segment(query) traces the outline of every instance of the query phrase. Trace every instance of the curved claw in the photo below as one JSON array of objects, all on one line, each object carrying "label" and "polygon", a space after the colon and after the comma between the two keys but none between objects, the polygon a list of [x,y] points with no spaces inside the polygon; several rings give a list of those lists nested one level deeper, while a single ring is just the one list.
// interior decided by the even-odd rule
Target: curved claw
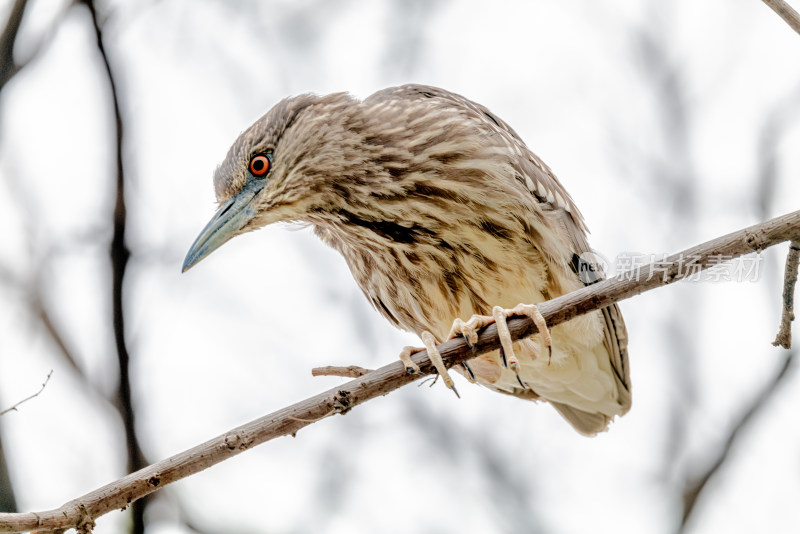
[{"label": "curved claw", "polygon": [[512,309],[504,309],[498,306],[493,307],[493,317],[498,329],[498,336],[500,340],[503,354],[503,361],[505,366],[518,373],[518,362],[513,349],[513,343],[507,323],[507,318],[514,315],[521,315],[529,317],[537,327],[541,340],[541,347],[548,349],[548,366],[552,358],[552,338],[545,320],[535,304],[519,304]]},{"label": "curved claw", "polygon": [[495,306],[492,311],[493,317],[497,327],[498,335],[503,351],[503,360],[505,366],[517,372],[518,368],[518,362],[513,347],[513,343],[506,319],[509,316],[508,311],[499,306]]},{"label": "curved claw", "polygon": [[518,304],[514,309],[510,310],[510,315],[524,315],[530,318],[538,328],[542,348],[547,348],[548,352],[548,366],[552,359],[552,338],[548,327],[546,321],[538,309],[539,308],[535,305]]},{"label": "curved claw", "polygon": [[436,340],[430,332],[424,331],[420,336],[425,346],[432,363],[448,388],[452,390],[458,398],[461,398],[452,379],[449,374],[440,353],[436,347]]},{"label": "curved claw", "polygon": [[463,336],[470,347],[472,347],[478,342],[478,335],[477,331],[486,326],[494,322],[494,318],[489,316],[474,315],[466,322],[459,318],[455,319],[447,338],[449,340],[459,336]]},{"label": "curved claw", "polygon": [[405,366],[407,374],[418,374],[420,370],[419,366],[411,359],[411,355],[426,349],[417,347],[409,346],[405,346],[402,350],[399,357]]}]

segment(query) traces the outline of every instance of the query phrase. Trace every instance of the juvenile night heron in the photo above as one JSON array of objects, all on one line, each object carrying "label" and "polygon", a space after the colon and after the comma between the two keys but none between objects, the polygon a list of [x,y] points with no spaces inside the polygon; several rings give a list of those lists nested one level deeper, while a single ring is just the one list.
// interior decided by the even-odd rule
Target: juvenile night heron
[{"label": "juvenile night heron", "polygon": [[[454,368],[470,380],[499,392],[531,400],[546,400],[581,433],[591,435],[605,429],[612,417],[628,412],[631,401],[626,329],[616,304],[548,329],[534,305],[579,288],[603,276],[592,263],[583,217],[552,171],[529,149],[513,129],[486,108],[463,97],[435,87],[406,85],[382,90],[361,101],[345,93],[318,96],[307,94],[285,99],[240,135],[215,173],[214,184],[220,209],[192,245],[183,266],[184,272],[234,236],[281,220],[309,223],[320,238],[342,254],[359,286],[375,308],[396,326],[419,334],[447,385],[453,387],[434,345],[459,334],[474,339],[476,329],[497,320],[504,349],[483,355]],[[513,313],[531,316],[543,333],[512,344],[504,321]],[[406,347],[401,357],[412,373],[414,365],[408,356],[417,349]]]}]

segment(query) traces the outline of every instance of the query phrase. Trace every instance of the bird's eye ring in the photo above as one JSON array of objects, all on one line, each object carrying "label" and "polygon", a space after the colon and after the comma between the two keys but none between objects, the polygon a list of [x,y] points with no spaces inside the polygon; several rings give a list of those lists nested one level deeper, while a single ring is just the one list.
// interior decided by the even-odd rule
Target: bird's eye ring
[{"label": "bird's eye ring", "polygon": [[271,165],[271,156],[264,154],[259,154],[251,158],[249,165],[249,169],[252,174],[257,177],[261,177],[266,175],[270,169]]}]

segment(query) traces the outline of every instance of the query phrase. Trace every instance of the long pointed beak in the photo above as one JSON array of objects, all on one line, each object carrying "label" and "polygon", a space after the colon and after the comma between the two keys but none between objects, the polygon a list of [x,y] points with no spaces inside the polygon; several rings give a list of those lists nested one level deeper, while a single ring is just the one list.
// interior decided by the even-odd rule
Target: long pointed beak
[{"label": "long pointed beak", "polygon": [[182,272],[185,272],[233,237],[257,214],[251,203],[258,193],[266,185],[266,180],[254,180],[246,185],[239,193],[224,203],[201,232],[192,245],[183,263]]}]

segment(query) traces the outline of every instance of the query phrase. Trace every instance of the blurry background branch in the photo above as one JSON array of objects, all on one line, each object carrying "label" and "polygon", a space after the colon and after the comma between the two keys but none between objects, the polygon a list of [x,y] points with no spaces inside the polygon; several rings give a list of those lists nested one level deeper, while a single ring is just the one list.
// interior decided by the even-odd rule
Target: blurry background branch
[{"label": "blurry background branch", "polygon": [[[3,270],[1,282],[11,288],[24,288],[32,317],[37,318],[67,364],[75,372],[75,376],[96,396],[112,404],[122,420],[125,433],[128,472],[136,471],[147,464],[136,433],[134,409],[131,393],[130,358],[126,343],[123,298],[123,283],[130,253],[127,247],[125,234],[126,222],[125,182],[123,160],[123,117],[114,69],[106,47],[103,27],[108,17],[99,17],[96,4],[93,0],[82,0],[66,3],[62,12],[65,16],[54,16],[51,22],[28,43],[29,50],[24,59],[19,59],[18,42],[24,17],[32,5],[26,0],[15,0],[11,6],[5,26],[0,34],[0,91],[17,74],[42,52],[56,34],[56,28],[73,6],[84,6],[90,15],[91,26],[101,63],[108,85],[113,111],[115,141],[111,146],[115,168],[114,208],[112,214],[113,233],[109,250],[111,265],[111,286],[109,290],[114,338],[116,348],[119,379],[116,393],[110,399],[87,375],[62,334],[45,299],[41,274],[47,266],[52,250],[43,253],[43,260],[36,268],[30,280],[19,279],[9,270]],[[0,472],[0,510],[14,510],[16,506],[7,471],[3,468]],[[131,533],[138,534],[144,533],[144,517],[146,501],[141,500],[132,507]],[[9,178],[8,187],[17,200],[19,206],[27,206],[28,213],[37,213],[37,207],[30,204],[27,193],[22,191],[22,185]],[[39,219],[32,218],[25,223],[28,245],[33,248],[35,232],[33,226],[40,224]],[[2,447],[0,443],[0,468],[5,466]]]},{"label": "blurry background branch", "polygon": [[5,26],[0,36],[0,89],[20,70],[21,66],[17,64],[14,58],[14,46],[25,9],[27,4],[27,0],[15,0],[10,12]]},{"label": "blurry background branch", "polygon": [[[680,487],[682,511],[678,528],[678,532],[689,532],[696,523],[699,512],[708,506],[696,506],[702,499],[710,500],[709,482],[727,467],[731,469],[736,462],[731,460],[735,455],[731,454],[739,440],[747,434],[746,430],[772,398],[780,392],[780,387],[791,375],[789,371],[797,353],[797,348],[786,353],[783,364],[767,366],[775,368],[773,376],[754,388],[748,398],[737,406],[737,414],[728,425],[727,433],[719,440],[717,446],[708,446],[700,454],[711,457],[704,460],[704,467],[696,468],[685,473]],[[755,212],[760,219],[767,219],[773,212],[778,179],[777,152],[781,145],[780,141],[794,121],[800,109],[800,95],[795,87],[776,102],[765,116],[760,128],[758,140],[758,162],[753,187],[756,193],[753,197]],[[766,269],[766,283],[762,284],[765,292],[771,292],[779,285],[774,270]],[[792,278],[788,272],[784,271],[784,298]],[[788,266],[792,260],[792,241],[786,259]]]},{"label": "blurry background branch", "polygon": [[8,408],[0,410],[0,416],[12,411],[16,411],[20,405],[30,400],[39,396],[44,390],[52,375],[52,369],[47,375],[39,390],[27,397],[17,402]]},{"label": "blurry background branch", "polygon": [[[11,79],[17,74],[33,59],[40,53],[45,44],[49,43],[52,32],[44,32],[30,54],[27,59],[18,61],[15,57],[15,49],[20,29],[28,4],[27,0],[14,0],[10,8],[6,22],[0,34],[0,94]],[[0,433],[0,510],[9,511],[16,511],[15,493],[10,478],[4,451],[2,435]],[[9,285],[13,284],[13,277],[4,271],[0,277],[0,282]]]},{"label": "blurry background branch", "polygon": [[[29,8],[28,0],[14,0],[4,27],[0,35],[0,90],[31,61],[39,56],[45,46],[49,44],[55,32],[55,28],[51,27],[41,33],[27,58],[17,59],[15,54],[17,39],[24,15]],[[55,17],[53,27],[60,21],[60,17]]]},{"label": "blurry background branch", "polygon": [[[112,283],[111,290],[113,331],[119,372],[119,379],[116,397],[118,408],[123,421],[127,456],[127,469],[129,473],[136,471],[147,465],[136,431],[135,412],[131,392],[130,356],[126,342],[125,316],[123,298],[124,282],[130,254],[126,241],[127,212],[125,194],[125,176],[123,160],[124,127],[120,101],[120,95],[112,62],[106,47],[104,35],[104,23],[100,21],[94,0],[80,0],[90,12],[96,46],[102,61],[103,71],[107,80],[113,106],[115,142],[112,146],[115,171],[114,207],[112,217],[113,235],[109,252],[112,272]],[[147,500],[142,498],[132,504],[132,523],[130,533],[135,534],[143,534],[145,529],[144,517]]]},{"label": "blurry background branch", "polygon": [[[43,529],[76,528],[80,531],[92,530],[96,517],[121,508],[173,482],[199,472],[255,446],[280,436],[295,435],[300,429],[336,413],[344,414],[354,407],[376,397],[386,394],[418,379],[422,375],[408,375],[402,362],[394,362],[344,384],[250,422],[193,448],[151,465],[72,501],[55,510],[35,513],[0,514],[0,532],[17,532]],[[721,256],[732,259],[751,252],[760,252],[773,245],[800,237],[800,210],[717,238],[649,264],[541,304],[539,308],[549,325],[554,326],[577,316],[680,280],[696,271],[687,268],[687,261],[703,269],[719,264],[713,260]],[[451,366],[499,347],[496,324],[481,330],[477,343],[471,348],[462,337],[438,345],[446,365]],[[536,334],[536,328],[528,317],[509,320],[509,329],[514,340]],[[743,416],[732,435],[731,441],[771,393],[769,387]],[[425,350],[412,356],[424,375],[434,372],[427,354]],[[696,483],[698,489],[687,504],[689,512],[706,480]],[[777,383],[785,373],[791,359],[787,359],[783,369],[773,382]],[[712,468],[705,480],[715,473]]]},{"label": "blurry background branch", "polygon": [[779,370],[773,378],[765,383],[752,400],[747,403],[744,411],[735,422],[717,456],[708,468],[695,478],[688,481],[683,496],[683,513],[680,532],[686,531],[698,500],[712,478],[722,467],[728,458],[733,447],[738,438],[742,435],[745,428],[779,391],[779,386],[783,383],[794,360],[797,349],[793,349],[784,356],[784,360]]}]

